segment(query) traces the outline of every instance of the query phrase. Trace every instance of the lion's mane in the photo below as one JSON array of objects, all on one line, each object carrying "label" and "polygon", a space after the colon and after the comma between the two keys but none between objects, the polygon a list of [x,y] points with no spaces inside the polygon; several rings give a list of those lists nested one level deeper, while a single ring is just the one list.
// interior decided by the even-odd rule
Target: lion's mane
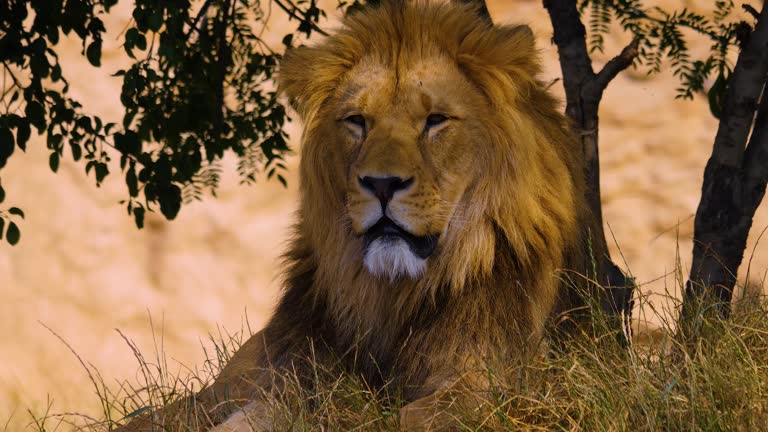
[{"label": "lion's mane", "polygon": [[[558,270],[582,265],[586,229],[593,222],[586,209],[580,148],[555,100],[536,77],[541,68],[531,31],[525,26],[492,26],[482,21],[471,7],[420,1],[403,3],[385,2],[384,6],[348,16],[337,33],[316,46],[289,51],[280,68],[280,89],[287,95],[305,124],[301,153],[299,219],[287,258],[286,292],[271,325],[281,329],[291,327],[284,322],[300,314],[316,325],[297,336],[318,338],[338,352],[361,351],[373,361],[355,363],[372,380],[379,374],[416,386],[448,355],[475,347],[502,352],[512,350],[523,351],[540,336],[544,323],[553,311],[561,286]],[[473,179],[472,193],[467,196],[422,279],[402,278],[394,283],[372,276],[363,268],[360,248],[353,240],[355,235],[345,225],[345,183],[348,158],[327,141],[327,128],[334,123],[332,104],[349,71],[365,58],[391,67],[437,53],[448,57],[485,97],[493,114],[481,120],[490,141],[482,151],[487,162],[486,174]]]}]

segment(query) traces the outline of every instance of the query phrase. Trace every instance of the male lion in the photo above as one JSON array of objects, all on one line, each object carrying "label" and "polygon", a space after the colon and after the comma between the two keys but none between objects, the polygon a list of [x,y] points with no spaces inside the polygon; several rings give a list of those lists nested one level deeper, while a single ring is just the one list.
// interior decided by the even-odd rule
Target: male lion
[{"label": "male lion", "polygon": [[[531,30],[525,26],[493,26],[483,21],[470,6],[420,1],[407,3],[391,2],[346,17],[340,30],[316,46],[289,50],[281,66],[279,85],[305,123],[300,170],[300,206],[294,235],[287,254],[283,297],[268,325],[244,344],[213,384],[195,397],[204,408],[194,413],[218,431],[270,428],[263,394],[279,390],[280,374],[290,371],[311,382],[312,363],[339,366],[377,388],[386,384],[404,397],[407,429],[426,417],[412,414],[448,388],[474,376],[469,369],[492,358],[519,359],[535,351],[562,290],[559,269],[583,269],[586,234],[593,221],[585,207],[580,150],[556,101],[537,78],[540,68]],[[142,429],[152,421],[177,422],[179,409],[167,409],[132,423],[129,428]]]}]

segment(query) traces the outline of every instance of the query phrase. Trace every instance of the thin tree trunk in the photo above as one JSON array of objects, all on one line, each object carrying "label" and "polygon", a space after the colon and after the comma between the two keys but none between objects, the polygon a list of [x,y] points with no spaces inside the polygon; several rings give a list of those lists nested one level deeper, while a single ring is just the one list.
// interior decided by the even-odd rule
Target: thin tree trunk
[{"label": "thin tree trunk", "polygon": [[[600,306],[611,316],[620,317],[617,325],[626,324],[631,313],[634,284],[610,259],[603,227],[600,194],[598,139],[598,109],[602,94],[610,81],[621,71],[628,67],[637,55],[637,40],[633,42],[596,74],[593,71],[586,47],[585,30],[580,20],[575,0],[545,0],[544,5],[549,12],[554,27],[554,40],[558,47],[567,101],[566,113],[576,130],[580,134],[585,163],[585,173],[587,181],[587,201],[596,220],[591,238],[590,252],[595,252],[597,280],[607,294],[600,297]],[[462,0],[478,7],[478,13],[488,21],[493,23],[484,0]]]},{"label": "thin tree trunk", "polygon": [[[768,9],[764,3],[756,26],[739,55],[724,99],[720,121],[711,156],[705,169],[701,197],[694,223],[693,261],[684,296],[682,315],[683,323],[691,323],[701,306],[716,302],[716,310],[724,317],[728,315],[737,273],[742,260],[754,214],[764,195],[768,178],[768,99],[764,92],[768,70]],[[688,333],[695,330],[687,327]]]},{"label": "thin tree trunk", "polygon": [[635,39],[597,73],[593,71],[591,60],[588,54],[585,37],[586,31],[581,21],[575,0],[544,0],[544,7],[548,10],[554,33],[553,41],[557,45],[566,96],[566,113],[580,136],[585,165],[585,173],[587,181],[587,200],[594,216],[597,220],[592,238],[594,251],[599,253],[594,257],[597,261],[597,280],[609,294],[600,300],[604,310],[628,318],[631,313],[634,282],[629,278],[614,264],[609,255],[603,226],[600,188],[598,134],[599,125],[598,112],[600,102],[604,91],[610,82],[617,74],[631,65],[638,52],[638,44],[639,40]]}]

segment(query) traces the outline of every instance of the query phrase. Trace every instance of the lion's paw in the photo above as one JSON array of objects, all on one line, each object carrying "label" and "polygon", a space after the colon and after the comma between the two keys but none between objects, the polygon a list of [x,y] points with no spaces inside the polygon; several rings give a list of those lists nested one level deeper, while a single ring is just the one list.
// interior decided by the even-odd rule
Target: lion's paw
[{"label": "lion's paw", "polygon": [[252,402],[240,409],[231,415],[222,423],[213,428],[208,432],[266,432],[274,430],[272,423],[267,417],[263,404],[256,402]]}]

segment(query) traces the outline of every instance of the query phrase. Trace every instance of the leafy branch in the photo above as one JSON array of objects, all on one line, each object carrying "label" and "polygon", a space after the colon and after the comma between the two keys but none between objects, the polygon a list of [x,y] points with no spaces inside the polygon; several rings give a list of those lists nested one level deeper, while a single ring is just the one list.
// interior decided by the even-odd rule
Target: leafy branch
[{"label": "leafy branch", "polygon": [[[674,75],[680,79],[681,85],[677,90],[677,98],[690,99],[697,93],[705,93],[705,84],[714,75],[715,81],[707,92],[712,113],[716,117],[720,116],[722,99],[725,93],[725,85],[732,71],[729,56],[735,48],[743,46],[754,25],[742,20],[730,21],[735,7],[733,0],[721,0],[715,1],[712,19],[686,9],[670,12],[658,7],[644,7],[641,0],[581,0],[578,6],[583,15],[589,8],[590,31],[589,40],[590,52],[603,51],[605,34],[609,32],[609,25],[614,19],[619,22],[623,29],[632,33],[639,42],[636,63],[648,67],[648,74],[659,72],[665,59],[669,61]],[[708,55],[700,59],[692,59],[683,29],[691,30],[707,38],[711,43]],[[746,11],[755,11],[750,5],[743,5]]]},{"label": "leafy branch", "polygon": [[[68,96],[69,87],[55,49],[61,34],[73,34],[82,41],[83,54],[92,66],[101,67],[102,36],[106,30],[101,19],[118,0],[13,0],[0,3],[0,61],[3,75],[0,123],[0,170],[17,148],[24,152],[33,130],[46,137],[51,171],[57,172],[66,148],[74,161],[84,161],[86,174],[93,173],[97,187],[111,173],[113,157],[118,159],[129,197],[122,201],[140,229],[143,225],[146,212],[158,209],[168,220],[176,217],[183,202],[198,200],[207,192],[215,195],[220,179],[220,161],[229,151],[238,157],[238,171],[243,183],[254,183],[261,175],[286,183],[284,158],[289,150],[284,125],[289,119],[274,90],[273,76],[281,56],[259,37],[267,16],[258,0],[207,0],[193,13],[190,0],[135,0],[131,22],[122,34],[123,49],[133,63],[113,75],[122,80],[120,99],[125,109],[121,124],[106,123],[98,116],[86,115],[81,104]],[[313,32],[323,33],[317,22],[326,15],[313,1],[274,0],[291,18],[299,21],[295,30],[287,33],[283,44],[290,46],[297,32],[308,38]],[[10,233],[18,231],[10,216],[24,217],[15,207],[0,213],[0,220]],[[17,235],[6,234],[6,238],[19,240]]]}]

